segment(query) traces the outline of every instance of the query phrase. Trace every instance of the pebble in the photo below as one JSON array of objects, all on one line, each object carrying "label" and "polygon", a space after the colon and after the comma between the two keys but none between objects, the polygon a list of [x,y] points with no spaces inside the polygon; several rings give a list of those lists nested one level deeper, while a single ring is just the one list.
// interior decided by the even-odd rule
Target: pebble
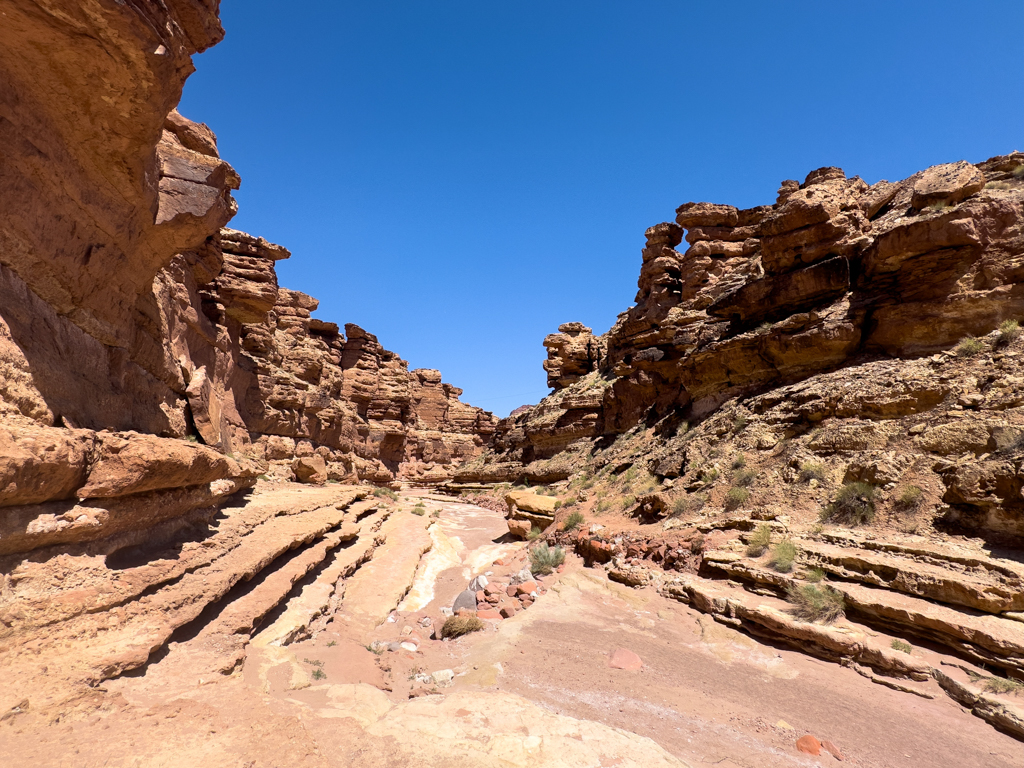
[{"label": "pebble", "polygon": [[816,756],[820,755],[822,745],[817,738],[811,735],[806,735],[799,738],[796,742],[796,749],[800,752]]},{"label": "pebble", "polygon": [[834,758],[840,761],[844,761],[845,758],[839,747],[829,740],[825,740],[821,742],[822,748],[832,754]]},{"label": "pebble", "polygon": [[609,666],[614,669],[629,670],[639,670],[643,667],[643,663],[639,656],[627,649],[619,648],[612,652],[609,662]]},{"label": "pebble", "polygon": [[444,687],[450,686],[454,679],[454,672],[450,669],[445,669],[443,670],[439,670],[432,673],[431,677],[434,683],[439,686]]}]

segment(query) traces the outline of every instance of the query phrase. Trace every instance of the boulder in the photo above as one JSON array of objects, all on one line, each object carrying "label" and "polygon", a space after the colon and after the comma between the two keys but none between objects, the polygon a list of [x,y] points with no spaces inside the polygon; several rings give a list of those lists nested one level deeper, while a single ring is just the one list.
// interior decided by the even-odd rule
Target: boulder
[{"label": "boulder", "polygon": [[210,448],[182,440],[131,433],[123,435],[113,434],[101,434],[97,447],[97,458],[91,466],[85,485],[76,492],[80,499],[116,497],[164,489],[201,485],[238,475],[239,467],[233,460]]},{"label": "boulder", "polygon": [[932,167],[921,173],[914,185],[911,203],[914,208],[922,209],[929,205],[954,205],[984,188],[985,178],[978,168],[964,160]]},{"label": "boulder", "polygon": [[319,455],[297,457],[292,461],[292,468],[294,473],[299,482],[322,485],[327,481],[327,467],[323,458]]}]

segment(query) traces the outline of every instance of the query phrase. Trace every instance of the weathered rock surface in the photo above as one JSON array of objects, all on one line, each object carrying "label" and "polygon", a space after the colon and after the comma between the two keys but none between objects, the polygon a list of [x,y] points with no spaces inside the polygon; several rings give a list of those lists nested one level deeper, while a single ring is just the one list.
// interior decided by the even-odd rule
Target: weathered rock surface
[{"label": "weathered rock surface", "polygon": [[[457,400],[462,391],[441,382],[437,372],[408,372],[405,362],[356,325],[341,333],[336,325],[312,318],[316,299],[278,286],[274,262],[290,256],[285,248],[224,226],[238,208],[230,193],[239,186],[238,174],[219,156],[214,133],[174,111],[194,55],[223,37],[214,3],[177,0],[153,8],[105,1],[36,6],[10,0],[1,5],[4,21],[0,34],[0,164],[0,195],[5,211],[0,233],[0,440],[3,444],[1,504],[19,507],[5,518],[3,547],[34,546],[129,525],[120,501],[92,513],[99,500],[153,494],[217,484],[205,503],[251,483],[260,470],[319,483],[331,480],[391,482],[402,473],[444,480],[453,464],[480,453],[493,431],[494,417]],[[191,508],[181,498],[164,513]],[[31,504],[59,504],[33,512]]]}]

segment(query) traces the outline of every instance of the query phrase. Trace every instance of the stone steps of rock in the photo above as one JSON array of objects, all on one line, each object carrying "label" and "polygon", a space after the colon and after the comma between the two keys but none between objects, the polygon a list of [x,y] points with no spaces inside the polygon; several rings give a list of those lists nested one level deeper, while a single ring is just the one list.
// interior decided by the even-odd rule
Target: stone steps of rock
[{"label": "stone steps of rock", "polygon": [[[994,665],[1010,671],[1024,672],[1024,630],[1019,622],[965,608],[947,605],[889,589],[885,587],[833,579],[828,584],[843,595],[848,615],[862,622],[891,630],[896,636],[915,638],[940,644],[978,664]],[[708,557],[707,561],[712,570],[739,581],[764,585],[782,591],[802,582],[791,575],[778,573],[755,560],[732,553],[717,553]]]},{"label": "stone steps of rock", "polygon": [[431,522],[429,518],[405,512],[400,512],[390,516],[381,527],[378,535],[387,541],[387,546],[379,551],[371,561],[359,569],[345,584],[345,593],[336,618],[349,624],[360,631],[368,631],[381,624],[400,603],[414,583],[418,566],[424,554],[430,550],[432,541],[427,529]]},{"label": "stone steps of rock", "polygon": [[[390,509],[384,507],[359,522],[357,533],[340,548],[335,550],[333,561],[318,574],[315,580],[305,586],[285,603],[283,612],[269,625],[260,629],[252,639],[253,645],[287,645],[310,636],[323,627],[331,614],[340,606],[346,587],[345,580],[349,579],[359,568],[369,562],[384,539],[379,534],[380,528],[392,513]],[[359,504],[352,509],[359,515]]]},{"label": "stone steps of rock", "polygon": [[1024,579],[1005,568],[998,568],[978,560],[968,565],[943,558],[942,553],[919,549],[915,555],[871,551],[854,546],[840,546],[801,539],[799,543],[801,562],[809,567],[819,567],[846,580],[863,582],[935,601],[994,614],[1024,610]]},{"label": "stone steps of rock", "polygon": [[[269,492],[252,504],[226,510],[216,532],[191,549],[207,549],[216,554],[193,559],[180,577],[142,594],[139,598],[109,611],[82,614],[47,628],[47,632],[32,643],[12,647],[2,660],[14,670],[7,680],[8,689],[54,703],[72,697],[86,685],[94,685],[146,664],[151,656],[196,619],[204,623],[204,612],[242,582],[253,578],[291,550],[312,544],[317,549],[322,539],[333,532],[340,534],[351,504],[363,491],[329,491],[310,493],[288,490],[279,494]],[[59,648],[62,652],[46,654],[52,658],[42,685],[32,666],[17,658]],[[314,561],[320,555],[319,551],[307,556]]]}]

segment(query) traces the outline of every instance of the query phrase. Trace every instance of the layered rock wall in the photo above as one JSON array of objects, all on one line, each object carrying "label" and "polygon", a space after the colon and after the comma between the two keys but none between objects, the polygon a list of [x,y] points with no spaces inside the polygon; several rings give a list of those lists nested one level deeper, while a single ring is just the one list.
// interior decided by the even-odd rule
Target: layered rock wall
[{"label": "layered rock wall", "polygon": [[[802,182],[784,181],[774,204],[744,210],[713,203],[688,203],[678,208],[676,220],[648,228],[635,303],[602,338],[576,322],[565,324],[544,340],[549,385],[556,391],[536,406],[498,424],[493,452],[461,469],[459,480],[551,482],[566,478],[617,437],[636,428],[654,427],[662,448],[648,452],[645,464],[660,477],[684,476],[696,462],[686,459],[686,427],[703,423],[729,405],[744,419],[782,397],[849,401],[842,414],[828,408],[785,420],[788,428],[763,438],[764,449],[834,419],[896,420],[930,413],[935,421],[963,419],[947,428],[956,434],[967,420],[957,409],[987,409],[1003,426],[1016,424],[1016,406],[995,395],[1003,374],[1016,381],[1015,353],[1008,346],[1016,331],[1001,324],[1024,319],[1024,154],[1016,153],[974,165],[963,161],[932,167],[900,182],[870,185],[835,168],[816,169]],[[946,487],[947,517],[994,530],[1024,535],[1017,466],[983,461],[996,444],[991,427],[972,451],[970,466],[935,465]],[[975,350],[990,350],[993,375],[982,381],[954,371],[922,376],[917,360],[939,352],[954,360],[950,349],[967,337],[988,336]],[[843,389],[843,381],[863,383],[863,401]],[[784,394],[801,381],[816,394]],[[871,366],[888,360],[882,385]],[[949,451],[915,445],[923,454],[948,455]],[[977,394],[963,404],[957,399],[965,392]],[[859,450],[854,444],[837,449],[850,454]]]},{"label": "layered rock wall", "polygon": [[241,184],[237,173],[220,157],[213,132],[174,111],[194,55],[223,37],[215,0],[175,0],[153,5],[99,0],[74,3],[0,0],[0,196],[4,211],[0,228],[0,475],[6,483],[0,495],[0,552],[6,553],[148,527],[211,505],[254,482],[260,472],[298,479],[391,482],[403,475],[445,477],[453,463],[480,452],[493,431],[494,417],[457,401],[460,390],[441,383],[437,372],[409,372],[406,363],[357,326],[339,327],[311,317],[317,299],[279,287],[274,263],[290,254],[279,245],[224,227],[238,208],[230,193]]}]

